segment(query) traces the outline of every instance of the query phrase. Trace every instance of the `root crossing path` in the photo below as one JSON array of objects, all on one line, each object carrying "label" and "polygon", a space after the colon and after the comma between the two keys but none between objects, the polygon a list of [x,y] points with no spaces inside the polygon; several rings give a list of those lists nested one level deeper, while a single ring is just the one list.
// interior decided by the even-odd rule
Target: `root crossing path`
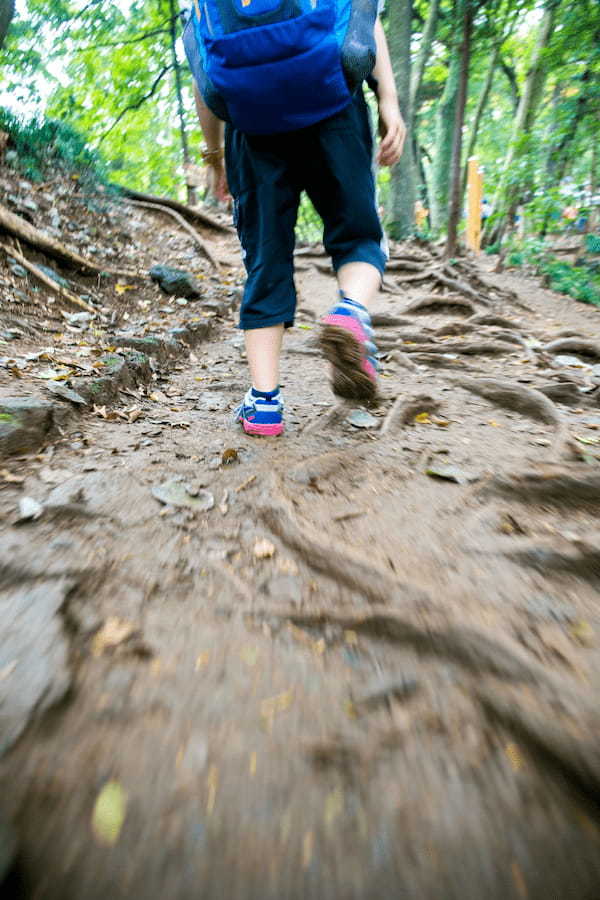
[{"label": "root crossing path", "polygon": [[[2,816],[13,823],[18,849],[6,894],[40,900],[373,900],[494,900],[597,899],[600,881],[600,717],[596,708],[600,678],[600,422],[599,313],[511,276],[496,276],[466,264],[449,270],[414,248],[408,275],[398,275],[411,248],[399,248],[374,318],[384,358],[381,399],[367,410],[336,404],[316,345],[317,321],[335,296],[333,279],[307,253],[301,264],[298,327],[287,336],[282,379],[288,410],[286,435],[278,440],[249,438],[229,422],[247,384],[241,339],[230,313],[217,321],[209,340],[161,372],[147,388],[123,392],[110,404],[84,413],[38,455],[6,463],[1,544],[3,617],[20,597],[37,623],[45,615],[47,647],[29,653],[27,641],[0,659],[0,695],[22,665],[22,683],[30,686],[37,666],[55,665],[56,703],[40,688],[44,709],[9,736],[0,765]],[[17,522],[16,506],[24,494],[41,506]]]}]

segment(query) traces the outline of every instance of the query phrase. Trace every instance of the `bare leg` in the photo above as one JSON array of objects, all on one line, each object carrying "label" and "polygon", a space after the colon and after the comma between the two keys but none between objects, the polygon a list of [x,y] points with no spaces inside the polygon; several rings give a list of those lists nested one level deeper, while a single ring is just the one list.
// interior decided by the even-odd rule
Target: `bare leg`
[{"label": "bare leg", "polygon": [[350,262],[340,267],[337,273],[338,285],[345,296],[367,307],[376,297],[379,291],[381,283],[381,275],[378,269],[369,263],[361,262]]},{"label": "bare leg", "polygon": [[269,392],[275,390],[279,384],[279,364],[284,328],[283,324],[244,331],[246,349],[253,387],[258,391]]}]

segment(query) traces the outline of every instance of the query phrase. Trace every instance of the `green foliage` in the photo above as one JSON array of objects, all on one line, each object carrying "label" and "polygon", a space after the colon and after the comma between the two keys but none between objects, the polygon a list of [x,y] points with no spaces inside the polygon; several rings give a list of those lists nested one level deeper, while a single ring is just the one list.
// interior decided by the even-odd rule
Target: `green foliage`
[{"label": "green foliage", "polygon": [[0,130],[7,132],[10,136],[10,147],[14,152],[15,167],[25,176],[34,181],[43,180],[49,169],[76,174],[84,181],[95,183],[106,179],[106,168],[99,154],[88,147],[84,138],[72,127],[64,122],[46,118],[23,120],[4,109],[0,109]]},{"label": "green foliage", "polygon": [[[595,305],[600,307],[600,276],[584,266],[580,265],[575,266],[553,256],[547,245],[541,240],[530,239],[523,242],[515,242],[507,253],[506,260],[507,265],[516,267],[527,266],[532,266],[537,273],[543,275],[547,284],[551,289],[568,295],[577,300]],[[600,238],[589,234],[588,238],[592,237],[600,245]]]}]

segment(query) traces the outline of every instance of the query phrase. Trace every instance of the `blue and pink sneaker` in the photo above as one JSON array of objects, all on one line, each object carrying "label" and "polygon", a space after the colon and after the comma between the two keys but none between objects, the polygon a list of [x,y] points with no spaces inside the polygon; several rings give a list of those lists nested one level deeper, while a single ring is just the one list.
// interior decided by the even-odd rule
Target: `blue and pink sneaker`
[{"label": "blue and pink sneaker", "polygon": [[235,422],[241,422],[244,431],[248,434],[266,436],[276,436],[281,434],[284,429],[283,415],[284,407],[283,399],[279,388],[269,393],[256,391],[254,388],[250,388],[235,413]]},{"label": "blue and pink sneaker", "polygon": [[363,305],[341,295],[340,302],[323,318],[320,339],[321,350],[333,366],[333,390],[336,395],[351,400],[373,400],[377,394],[377,372],[379,368],[369,313]]}]

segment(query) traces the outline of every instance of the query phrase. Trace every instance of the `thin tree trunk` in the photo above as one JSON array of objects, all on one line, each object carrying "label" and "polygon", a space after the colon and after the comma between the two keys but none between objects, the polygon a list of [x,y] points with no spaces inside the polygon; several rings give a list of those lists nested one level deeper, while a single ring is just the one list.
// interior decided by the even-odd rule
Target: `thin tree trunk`
[{"label": "thin tree trunk", "polygon": [[4,42],[10,25],[15,13],[15,0],[0,0],[0,49],[4,44]]},{"label": "thin tree trunk", "polygon": [[[177,16],[177,9],[175,4],[175,0],[169,0],[171,18],[170,25],[171,50],[177,105],[184,171],[187,173],[187,168],[191,162],[188,140],[185,125],[185,118],[182,94],[181,68],[177,55],[176,48],[177,32],[176,28]],[[186,182],[187,198],[188,205],[195,205],[196,201],[196,190]]]},{"label": "thin tree trunk", "polygon": [[[410,48],[412,32],[412,0],[396,0],[390,5],[388,38],[400,108],[405,122],[410,122],[412,117],[410,98],[411,70]],[[408,237],[414,233],[415,180],[412,135],[405,142],[402,157],[391,173],[391,214],[390,233],[393,238],[400,239]]]},{"label": "thin tree trunk", "polygon": [[462,12],[463,16],[462,43],[460,51],[460,76],[455,115],[452,148],[451,181],[450,203],[448,221],[448,235],[444,254],[446,259],[454,255],[456,249],[458,226],[461,210],[462,193],[461,188],[461,162],[462,138],[468,83],[473,15],[471,0],[462,0],[463,8]]},{"label": "thin tree trunk", "polygon": [[435,152],[432,171],[431,209],[432,225],[435,230],[444,230],[447,224],[449,192],[449,175],[452,157],[452,147],[454,124],[460,77],[460,56],[455,51],[455,43],[450,50],[451,57],[449,69],[443,95],[439,102],[436,114],[435,135]]},{"label": "thin tree trunk", "polygon": [[[598,141],[592,143],[590,174],[590,188],[591,198],[597,198],[600,191],[600,176],[598,162]],[[591,207],[590,213],[588,221],[587,231],[594,233],[599,224],[600,214],[600,208],[596,205]],[[600,132],[600,115],[598,115],[598,126]]]},{"label": "thin tree trunk", "polygon": [[518,17],[518,13],[514,14],[511,22],[507,25],[509,17],[509,6],[507,6],[506,12],[498,30],[497,36],[492,46],[492,50],[483,86],[481,90],[472,123],[468,142],[464,156],[464,161],[461,193],[464,197],[467,181],[468,159],[473,155],[476,145],[481,121],[488,102],[498,64],[503,43],[513,31]]},{"label": "thin tree trunk", "polygon": [[414,122],[419,106],[419,97],[425,68],[430,55],[432,45],[437,28],[439,13],[440,0],[431,0],[427,17],[415,63],[411,74],[410,91],[411,120],[408,124],[411,132],[413,131]]},{"label": "thin tree trunk", "polygon": [[486,238],[494,228],[499,240],[502,236],[510,210],[516,206],[522,189],[512,176],[511,169],[519,160],[523,152],[522,145],[522,138],[529,133],[536,115],[545,80],[548,62],[544,57],[544,52],[553,33],[560,0],[551,0],[547,4],[541,21],[535,46],[519,104],[507,153],[503,164],[502,173],[494,201],[494,209],[496,213],[494,225],[486,229]]}]

